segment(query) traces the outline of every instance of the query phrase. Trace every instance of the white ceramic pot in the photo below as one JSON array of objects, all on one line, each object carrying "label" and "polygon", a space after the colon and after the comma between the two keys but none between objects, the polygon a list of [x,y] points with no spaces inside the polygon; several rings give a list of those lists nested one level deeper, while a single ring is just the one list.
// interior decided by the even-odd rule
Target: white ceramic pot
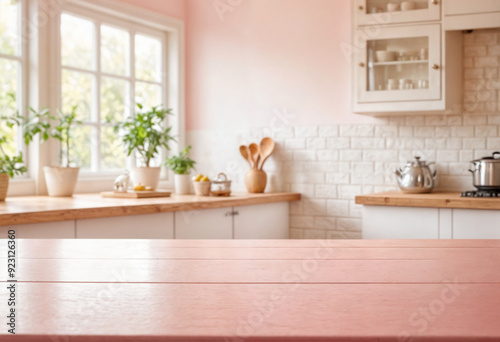
[{"label": "white ceramic pot", "polygon": [[186,195],[191,193],[191,179],[190,175],[186,175],[176,174],[175,173],[174,178],[175,193],[179,195]]},{"label": "white ceramic pot", "polygon": [[160,167],[138,167],[136,168],[132,168],[131,176],[132,180],[132,185],[134,186],[139,183],[145,186],[153,188],[155,190],[157,190],[159,182],[160,177],[161,169]]},{"label": "white ceramic pot", "polygon": [[79,168],[67,167],[44,167],[44,172],[46,184],[49,196],[56,197],[71,197],[74,192],[78,178]]}]

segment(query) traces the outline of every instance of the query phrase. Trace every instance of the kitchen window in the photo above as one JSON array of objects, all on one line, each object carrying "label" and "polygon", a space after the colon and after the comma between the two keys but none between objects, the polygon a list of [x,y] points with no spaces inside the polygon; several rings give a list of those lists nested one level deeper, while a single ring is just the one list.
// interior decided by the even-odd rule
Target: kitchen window
[{"label": "kitchen window", "polygon": [[[166,36],[160,31],[139,25],[90,13],[84,10],[75,10],[62,12],[60,24],[60,75],[61,79],[60,96],[60,108],[65,112],[71,112],[73,106],[77,106],[76,113],[83,124],[74,128],[74,144],[70,147],[75,165],[80,166],[82,173],[89,172],[96,173],[117,172],[135,164],[133,157],[127,158],[119,137],[113,130],[113,124],[123,120],[128,116],[133,115],[136,109],[136,103],[140,103],[146,108],[162,105],[168,108],[166,70]],[[161,160],[156,160],[157,167],[161,164]]]},{"label": "kitchen window", "polygon": [[[184,144],[184,27],[183,21],[114,0],[0,0],[0,110],[18,110],[22,115],[26,115],[28,106],[39,108],[61,109],[67,113],[76,104],[78,117],[84,123],[74,129],[75,144],[71,148],[74,165],[82,167],[75,192],[95,192],[109,190],[115,177],[135,165],[134,157],[127,158],[120,141],[113,131],[113,123],[134,114],[136,101],[147,107],[162,105],[166,108],[171,108],[173,113],[168,122],[178,142],[170,144],[173,153],[177,153]],[[60,147],[57,141],[52,140],[43,144],[32,143],[28,149],[23,146],[21,130],[9,129],[0,123],[0,133],[15,138],[8,151],[24,151],[29,173],[9,185],[9,195],[29,195],[46,193],[41,168],[59,163]],[[159,186],[168,187],[172,182],[165,173]],[[11,92],[13,96],[4,97]]]},{"label": "kitchen window", "polygon": [[[0,109],[3,114],[12,114],[17,111],[22,115],[26,115],[25,100],[27,97],[27,86],[26,82],[27,70],[27,48],[26,43],[27,38],[22,33],[23,24],[26,17],[26,4],[24,1],[0,0]],[[22,132],[16,126],[9,128],[4,122],[0,122],[0,136],[5,137],[8,143],[3,148],[5,153],[11,156],[18,152],[23,152],[27,161],[27,152],[22,142]]]}]

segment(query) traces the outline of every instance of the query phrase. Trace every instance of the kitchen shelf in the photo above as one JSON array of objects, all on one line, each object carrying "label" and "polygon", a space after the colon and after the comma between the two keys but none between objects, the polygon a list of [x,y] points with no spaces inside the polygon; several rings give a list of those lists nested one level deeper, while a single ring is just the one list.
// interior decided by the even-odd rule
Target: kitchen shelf
[{"label": "kitchen shelf", "polygon": [[376,66],[393,66],[404,65],[421,64],[425,64],[429,62],[428,60],[412,60],[410,61],[402,61],[382,62],[377,62],[371,63],[371,65]]}]

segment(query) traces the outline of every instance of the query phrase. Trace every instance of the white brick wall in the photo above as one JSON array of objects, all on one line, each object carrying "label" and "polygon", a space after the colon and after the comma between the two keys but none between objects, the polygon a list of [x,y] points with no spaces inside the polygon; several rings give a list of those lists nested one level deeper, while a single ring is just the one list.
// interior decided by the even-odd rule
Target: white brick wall
[{"label": "white brick wall", "polygon": [[[219,132],[216,136],[207,132],[189,132],[188,141],[194,148],[194,158],[200,172],[214,174],[224,169],[231,175],[234,191],[244,191],[243,178],[249,166],[239,154],[237,146],[260,141],[264,136],[271,135],[277,143],[277,149],[266,165],[265,169],[270,179],[275,179],[266,191],[288,191],[301,192],[303,200],[290,206],[291,238],[328,238],[337,239],[361,237],[362,217],[361,206],[355,205],[353,198],[357,195],[398,189],[393,171],[417,154],[429,161],[436,161],[438,170],[437,189],[459,191],[472,190],[472,178],[468,170],[471,159],[482,157],[500,149],[500,29],[478,31],[464,36],[464,115],[409,116],[382,118],[372,125],[362,124],[307,126],[288,126],[273,130],[269,128]],[[199,146],[210,146],[213,153],[201,152]],[[232,152],[228,153],[228,146],[235,146]],[[229,137],[220,142],[220,136]]]}]

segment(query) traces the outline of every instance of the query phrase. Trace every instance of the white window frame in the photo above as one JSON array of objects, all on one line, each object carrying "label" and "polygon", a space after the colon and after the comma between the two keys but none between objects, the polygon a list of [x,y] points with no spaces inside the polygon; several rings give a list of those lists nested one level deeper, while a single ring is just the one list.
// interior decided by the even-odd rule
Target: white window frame
[{"label": "white window frame", "polygon": [[[20,55],[16,56],[5,55],[1,54],[1,58],[14,61],[19,62],[21,66],[20,74],[17,81],[18,86],[16,96],[17,109],[22,116],[26,117],[27,113],[29,88],[29,69],[30,65],[29,60],[29,44],[30,40],[25,30],[25,25],[28,21],[29,17],[29,4],[28,0],[18,0],[19,4],[21,7],[19,22],[20,27],[18,29],[21,34]],[[12,192],[17,195],[33,193],[34,189],[34,182],[31,178],[30,173],[19,176],[17,176],[11,180],[11,186],[15,191],[9,192],[9,196]],[[23,158],[27,167],[31,166],[30,159],[30,150],[24,145],[24,141],[21,129],[17,129],[17,133],[16,142],[18,146],[17,150],[23,153]]]},{"label": "white window frame", "polygon": [[[167,37],[167,62],[166,69],[168,94],[166,94],[167,103],[165,107],[171,108],[174,114],[168,120],[177,141],[170,144],[172,153],[176,153],[185,147],[185,30],[183,21],[144,9],[112,0],[22,0],[29,3],[29,20],[24,29],[30,32],[24,35],[30,37],[29,54],[31,68],[29,72],[29,99],[28,103],[35,108],[49,107],[53,111],[59,108],[60,62],[60,37],[59,30],[61,13],[65,11],[71,12],[71,8],[80,8],[86,11],[96,13],[96,16],[107,15],[156,30],[164,32]],[[43,195],[47,194],[43,174],[43,167],[58,164],[59,148],[58,143],[52,140],[43,144],[32,143],[29,148],[30,178],[12,183],[9,189],[9,196],[22,195]],[[118,174],[103,174],[92,176],[82,174],[79,179],[75,193],[97,192],[111,189],[113,180]],[[168,177],[160,181],[160,188],[173,188],[173,177]]]}]

